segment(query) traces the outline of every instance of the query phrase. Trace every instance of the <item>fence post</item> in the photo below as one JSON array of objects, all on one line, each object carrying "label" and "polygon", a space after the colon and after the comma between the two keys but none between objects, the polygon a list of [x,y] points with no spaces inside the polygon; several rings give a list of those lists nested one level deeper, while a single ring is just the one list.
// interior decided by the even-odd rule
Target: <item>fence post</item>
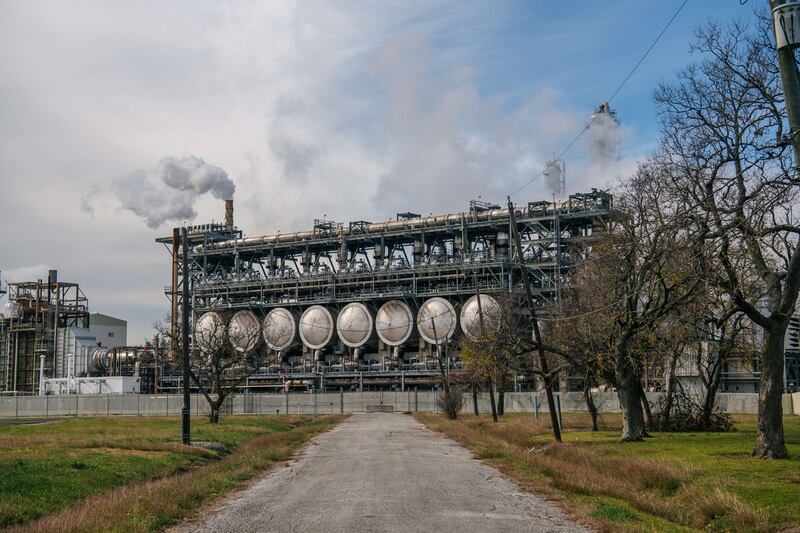
[{"label": "fence post", "polygon": [[75,416],[77,417],[79,414],[79,396],[80,395],[76,394],[76,407]]},{"label": "fence post", "polygon": [[15,395],[15,418],[18,418],[19,416],[19,395],[17,392]]},{"label": "fence post", "polygon": [[45,416],[48,417],[49,417],[49,396],[47,395],[45,395],[46,405],[46,412]]},{"label": "fence post", "polygon": [[317,417],[318,412],[317,411],[317,393],[316,389],[313,389],[312,393],[313,399],[313,415]]},{"label": "fence post", "polygon": [[539,396],[538,392],[534,392],[534,403],[535,421],[538,422],[539,418]]},{"label": "fence post", "polygon": [[340,387],[340,410],[340,414],[343,414],[344,412],[344,402],[343,389],[344,388]]},{"label": "fence post", "polygon": [[289,394],[288,389],[285,393],[285,411],[286,415],[289,415],[289,407],[290,409],[289,402]]}]

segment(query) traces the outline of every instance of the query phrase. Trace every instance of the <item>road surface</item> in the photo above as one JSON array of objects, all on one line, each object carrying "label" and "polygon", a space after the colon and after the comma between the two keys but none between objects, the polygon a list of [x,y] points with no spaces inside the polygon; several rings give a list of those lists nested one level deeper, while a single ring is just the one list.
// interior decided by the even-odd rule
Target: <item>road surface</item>
[{"label": "road surface", "polygon": [[179,530],[211,533],[259,531],[302,532],[420,531],[497,532],[546,531],[585,531],[540,497],[519,490],[496,470],[474,459],[465,448],[426,429],[409,416],[400,414],[356,414],[330,431],[315,438],[298,458],[246,489],[237,493],[219,507],[204,515],[200,522],[186,524]]}]

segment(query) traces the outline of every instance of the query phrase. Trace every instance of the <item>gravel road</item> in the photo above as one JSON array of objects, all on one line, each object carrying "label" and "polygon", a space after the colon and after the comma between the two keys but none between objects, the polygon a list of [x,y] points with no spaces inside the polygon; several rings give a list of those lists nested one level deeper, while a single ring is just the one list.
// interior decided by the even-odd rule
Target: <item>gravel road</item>
[{"label": "gravel road", "polygon": [[330,431],[315,438],[299,457],[204,515],[200,523],[186,524],[178,530],[212,533],[262,531],[298,532],[424,531],[493,532],[551,531],[586,531],[572,522],[559,510],[536,495],[523,492],[494,469],[474,459],[465,448],[428,430],[409,416],[400,414],[356,414]]}]

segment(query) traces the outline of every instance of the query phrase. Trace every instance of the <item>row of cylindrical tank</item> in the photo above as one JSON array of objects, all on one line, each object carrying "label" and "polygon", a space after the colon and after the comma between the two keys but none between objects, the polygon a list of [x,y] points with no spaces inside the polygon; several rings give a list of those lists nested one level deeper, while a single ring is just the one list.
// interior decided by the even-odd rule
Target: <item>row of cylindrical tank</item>
[{"label": "row of cylindrical tank", "polygon": [[268,348],[277,352],[285,352],[302,344],[312,350],[322,350],[334,341],[334,332],[345,346],[358,349],[370,344],[377,344],[377,340],[390,347],[400,347],[417,335],[428,344],[435,345],[443,344],[454,335],[458,326],[467,337],[477,340],[483,327],[495,321],[501,309],[496,299],[486,293],[468,298],[458,313],[451,302],[441,297],[433,297],[423,302],[415,314],[411,306],[400,300],[391,300],[383,303],[374,315],[365,304],[358,302],[349,303],[339,311],[320,305],[312,305],[301,312],[282,307],[271,309],[262,322],[251,310],[242,310],[235,313],[226,324],[222,315],[214,311],[207,312],[198,319],[194,329],[196,342],[201,351],[208,352],[221,345],[226,337],[237,351],[244,353],[252,351],[262,338]]}]

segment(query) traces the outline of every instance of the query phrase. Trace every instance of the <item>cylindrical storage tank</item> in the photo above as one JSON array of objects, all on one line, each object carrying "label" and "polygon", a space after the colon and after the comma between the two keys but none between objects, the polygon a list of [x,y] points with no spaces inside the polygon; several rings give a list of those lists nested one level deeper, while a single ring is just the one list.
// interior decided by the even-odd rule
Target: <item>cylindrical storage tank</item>
[{"label": "cylindrical storage tank", "polygon": [[195,342],[202,352],[206,353],[222,348],[225,337],[225,324],[223,318],[216,312],[212,311],[204,314],[197,321],[194,328],[194,332]]},{"label": "cylindrical storage tank", "polygon": [[285,351],[295,344],[298,338],[298,322],[297,315],[285,308],[275,308],[270,311],[265,318],[262,331],[263,337],[268,347],[273,350],[280,352]]},{"label": "cylindrical storage tank", "polygon": [[452,304],[446,299],[439,297],[434,297],[425,301],[420,307],[417,317],[417,327],[421,337],[429,344],[442,344],[452,337],[456,329],[457,323],[457,314]]},{"label": "cylindrical storage tank", "polygon": [[354,302],[347,305],[339,312],[336,322],[336,328],[339,339],[347,346],[353,348],[359,347],[367,343],[373,335],[374,329],[373,319],[367,307],[363,303]]},{"label": "cylindrical storage tank", "polygon": [[110,368],[111,364],[112,348],[96,348],[88,354],[87,361],[87,370],[92,373],[100,373],[105,371]]},{"label": "cylindrical storage tank", "polygon": [[401,345],[407,341],[413,333],[414,325],[414,317],[411,308],[405,303],[399,300],[390,300],[383,304],[376,314],[375,321],[375,326],[378,336],[383,343],[389,346],[397,346]]},{"label": "cylindrical storage tank", "polygon": [[334,333],[335,323],[333,315],[330,310],[320,305],[313,305],[304,311],[300,318],[299,331],[300,338],[307,347],[315,350],[323,348],[329,343]]},{"label": "cylindrical storage tank", "polygon": [[496,299],[486,294],[480,294],[480,307],[478,304],[478,296],[472,296],[463,306],[460,313],[460,326],[463,333],[472,340],[478,340],[481,335],[481,321],[479,312],[482,312],[484,327],[488,327],[499,319],[500,311],[500,306]]},{"label": "cylindrical storage tank", "polygon": [[253,350],[257,344],[261,333],[261,326],[260,322],[254,313],[249,310],[242,310],[235,313],[231,319],[228,326],[228,337],[235,350],[241,353],[247,353]]}]

